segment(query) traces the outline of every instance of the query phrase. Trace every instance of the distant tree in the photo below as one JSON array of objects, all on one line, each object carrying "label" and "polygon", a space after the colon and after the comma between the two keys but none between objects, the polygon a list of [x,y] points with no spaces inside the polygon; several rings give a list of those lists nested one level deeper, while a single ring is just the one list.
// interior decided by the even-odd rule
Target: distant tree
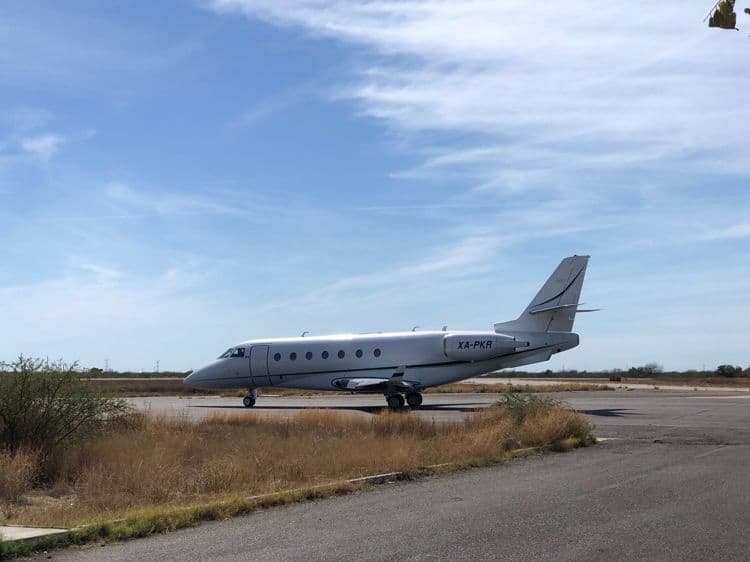
[{"label": "distant tree", "polygon": [[727,364],[723,364],[718,366],[715,372],[716,376],[731,377],[740,377],[743,373],[743,369],[739,366],[735,366]]},{"label": "distant tree", "polygon": [[659,364],[655,362],[651,362],[642,366],[636,367],[631,367],[628,371],[628,375],[632,377],[649,377],[663,372],[663,367]]}]

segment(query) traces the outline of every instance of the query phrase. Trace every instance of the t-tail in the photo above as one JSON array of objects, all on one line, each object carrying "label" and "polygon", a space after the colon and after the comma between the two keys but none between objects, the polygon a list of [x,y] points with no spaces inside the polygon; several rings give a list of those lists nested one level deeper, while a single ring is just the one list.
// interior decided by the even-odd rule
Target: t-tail
[{"label": "t-tail", "polygon": [[495,332],[500,333],[508,331],[535,332],[571,332],[577,312],[589,312],[589,310],[581,310],[579,300],[589,256],[573,256],[564,258],[522,314],[516,320],[494,324]]}]

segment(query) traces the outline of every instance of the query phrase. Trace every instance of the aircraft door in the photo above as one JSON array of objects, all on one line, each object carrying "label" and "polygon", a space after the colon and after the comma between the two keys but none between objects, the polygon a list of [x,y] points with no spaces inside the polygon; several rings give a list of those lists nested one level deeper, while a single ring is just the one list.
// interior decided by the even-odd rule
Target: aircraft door
[{"label": "aircraft door", "polygon": [[255,345],[251,347],[250,360],[250,369],[251,379],[253,386],[267,386],[271,385],[268,367],[268,360],[269,346],[265,345]]}]

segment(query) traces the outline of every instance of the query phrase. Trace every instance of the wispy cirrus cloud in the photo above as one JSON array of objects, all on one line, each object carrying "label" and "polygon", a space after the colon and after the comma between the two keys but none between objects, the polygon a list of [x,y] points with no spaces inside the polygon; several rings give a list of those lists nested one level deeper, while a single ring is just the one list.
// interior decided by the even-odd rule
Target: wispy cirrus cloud
[{"label": "wispy cirrus cloud", "polygon": [[450,3],[435,0],[392,2],[214,0],[210,6],[221,13],[240,13],[279,25],[300,27],[314,34],[368,47],[379,57],[357,61],[356,77],[337,94],[360,101],[362,114],[378,119],[405,135],[435,132],[471,134],[458,142],[435,143],[421,171],[471,166],[471,174],[481,186],[518,189],[538,184],[532,174],[557,173],[595,169],[702,167],[706,162],[695,155],[710,155],[711,162],[731,172],[749,173],[750,168],[741,147],[745,139],[744,124],[750,119],[750,106],[742,101],[750,79],[742,69],[742,57],[726,57],[726,41],[697,25],[684,4],[657,4],[641,1],[594,11],[588,1],[572,0],[530,11],[513,2],[482,1]]},{"label": "wispy cirrus cloud", "polygon": [[82,258],[72,258],[71,263],[73,269],[85,274],[91,274],[96,282],[99,286],[114,286],[122,276],[122,272],[118,269]]},{"label": "wispy cirrus cloud", "polygon": [[152,192],[144,190],[138,190],[124,183],[118,182],[112,182],[106,186],[105,191],[108,197],[113,201],[150,212],[162,215],[201,214],[207,213],[212,214],[241,215],[241,209],[234,205],[226,205],[204,196],[187,194],[178,192],[171,193],[160,190]]},{"label": "wispy cirrus cloud", "polygon": [[746,238],[750,238],[750,222],[743,222],[720,228],[716,228],[698,235],[698,239],[707,241],[726,240]]},{"label": "wispy cirrus cloud", "polygon": [[[71,256],[66,267],[55,276],[43,280],[12,285],[0,285],[0,313],[5,320],[0,327],[1,353],[6,360],[20,353],[35,356],[65,357],[69,361],[80,360],[84,366],[102,365],[106,357],[112,357],[115,368],[149,367],[173,346],[182,346],[189,326],[200,318],[207,318],[219,305],[211,295],[197,296],[195,289],[204,286],[210,277],[218,274],[219,264],[195,256],[181,256],[181,261],[168,264],[150,274],[124,269],[120,265],[85,256]],[[213,355],[225,342],[211,342],[207,352]],[[191,360],[181,362],[181,368],[192,367]],[[184,328],[175,329],[175,321]]]},{"label": "wispy cirrus cloud", "polygon": [[289,200],[288,205],[281,204],[278,199],[271,198],[266,195],[249,191],[236,191],[224,189],[205,189],[188,192],[175,190],[137,188],[123,182],[109,182],[105,187],[105,193],[110,201],[129,210],[133,209],[144,213],[165,216],[226,216],[237,220],[261,223],[322,219],[330,215],[328,211],[307,205],[304,201]]},{"label": "wispy cirrus cloud", "polygon": [[51,133],[27,137],[21,139],[20,144],[23,150],[28,153],[41,157],[43,160],[47,160],[55,154],[68,139],[62,135]]},{"label": "wispy cirrus cloud", "polygon": [[[412,295],[410,288],[429,279],[433,282],[475,275],[487,268],[497,250],[505,241],[500,235],[476,235],[460,238],[412,263],[399,264],[384,270],[346,276],[310,291],[300,297],[270,302],[262,308],[269,310],[284,308],[289,309],[302,306],[309,307],[325,307],[335,303],[339,305],[346,300],[361,300],[366,293],[371,296],[374,291],[380,294],[398,289],[404,295]],[[414,295],[405,297],[413,300]]]},{"label": "wispy cirrus cloud", "polygon": [[66,145],[91,139],[97,132],[92,129],[86,129],[63,133],[50,130],[50,124],[54,118],[53,112],[40,108],[20,106],[0,112],[0,157],[4,156],[8,163],[27,162],[32,159],[46,163]]}]

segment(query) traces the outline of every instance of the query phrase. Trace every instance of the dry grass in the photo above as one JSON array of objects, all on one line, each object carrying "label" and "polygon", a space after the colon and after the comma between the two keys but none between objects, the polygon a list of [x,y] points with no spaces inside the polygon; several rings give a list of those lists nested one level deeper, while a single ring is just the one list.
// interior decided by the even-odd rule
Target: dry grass
[{"label": "dry grass", "polygon": [[11,522],[41,525],[67,526],[119,518],[153,506],[174,508],[230,498],[336,483],[349,478],[394,471],[416,474],[424,466],[443,463],[485,464],[502,460],[510,450],[544,445],[562,450],[565,440],[589,441],[591,426],[585,418],[546,401],[536,400],[533,407],[519,406],[527,411],[521,420],[507,406],[496,406],[475,413],[462,423],[439,425],[410,413],[387,412],[368,418],[328,411],[307,410],[292,418],[265,418],[250,412],[237,415],[217,414],[196,422],[138,415],[132,424],[63,452],[53,483],[28,495],[12,509]]},{"label": "dry grass", "polygon": [[32,489],[38,461],[38,454],[34,452],[20,450],[14,453],[4,451],[0,451],[0,498],[3,502],[2,507],[6,507],[8,503],[17,502],[21,497]]},{"label": "dry grass", "polygon": [[568,383],[535,385],[506,383],[484,384],[462,383],[455,383],[427,389],[424,393],[506,393],[511,392],[534,393],[562,392],[581,391],[593,391],[612,390],[604,384],[588,383]]}]

